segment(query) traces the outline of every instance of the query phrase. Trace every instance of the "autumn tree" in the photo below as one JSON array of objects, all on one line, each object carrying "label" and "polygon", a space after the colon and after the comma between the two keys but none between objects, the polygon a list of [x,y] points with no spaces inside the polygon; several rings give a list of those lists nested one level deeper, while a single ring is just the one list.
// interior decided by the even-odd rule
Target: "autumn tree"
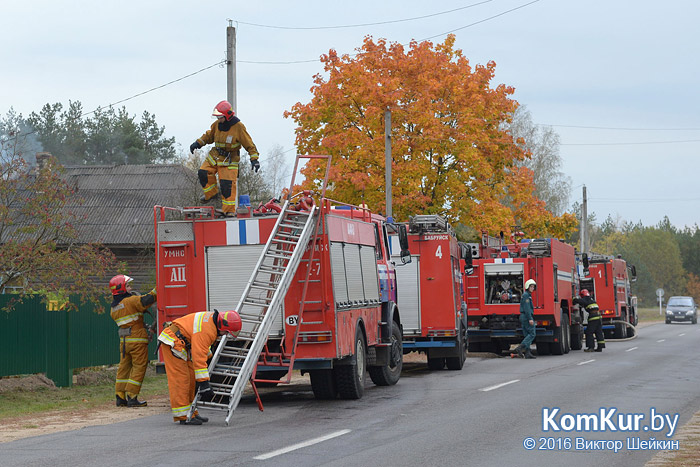
[{"label": "autumn tree", "polygon": [[65,209],[67,199],[75,194],[61,177],[61,166],[49,155],[42,167],[32,167],[23,157],[27,149],[32,149],[30,141],[25,138],[20,124],[21,118],[0,120],[0,292],[8,285],[14,285],[19,299],[28,294],[53,294],[64,298],[76,293],[85,301],[100,303],[106,292],[104,282],[95,283],[92,278],[103,278],[117,270],[118,266],[113,254],[98,244],[76,244],[77,232],[76,227],[81,220],[77,215]]},{"label": "autumn tree", "polygon": [[[455,39],[452,34],[441,44],[412,41],[406,49],[403,45],[367,37],[355,56],[339,56],[333,49],[321,58],[327,78],[318,73],[314,78],[311,103],[296,103],[285,115],[296,121],[296,145],[300,153],[332,155],[330,196],[347,202],[368,204],[376,211],[385,211],[384,111],[391,110],[392,128],[392,201],[394,217],[402,221],[415,214],[443,214],[454,224],[462,223],[493,232],[501,230],[509,231],[515,223],[526,227],[531,235],[562,235],[576,223],[573,216],[556,217],[547,211],[543,202],[534,197],[533,171],[519,165],[527,156],[502,126],[512,118],[518,104],[511,97],[514,88],[505,85],[491,86],[495,71],[495,62],[473,66],[454,45]],[[306,187],[317,187],[322,177],[322,166],[314,161],[309,161],[303,171]]]}]

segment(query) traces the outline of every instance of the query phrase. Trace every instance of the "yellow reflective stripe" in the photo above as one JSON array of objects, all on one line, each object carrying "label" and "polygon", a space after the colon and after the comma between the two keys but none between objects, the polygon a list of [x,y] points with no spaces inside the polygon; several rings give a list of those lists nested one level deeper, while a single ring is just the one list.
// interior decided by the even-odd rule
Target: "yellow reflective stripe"
[{"label": "yellow reflective stripe", "polygon": [[117,325],[121,326],[130,323],[130,322],[138,320],[140,316],[140,312],[135,314],[128,315],[115,319]]},{"label": "yellow reflective stripe", "polygon": [[128,337],[125,339],[127,343],[148,343],[148,339],[146,338],[132,338]]},{"label": "yellow reflective stripe", "polygon": [[230,200],[222,199],[222,205],[235,206],[236,204],[235,200]]},{"label": "yellow reflective stripe", "polygon": [[142,385],[142,383],[131,379],[130,380],[129,378],[128,383],[133,385],[140,386]]},{"label": "yellow reflective stripe", "polygon": [[129,380],[127,379],[118,379],[117,378],[116,383],[128,383]]},{"label": "yellow reflective stripe", "polygon": [[203,369],[195,369],[194,374],[195,374],[195,378],[196,380],[205,379],[209,379],[209,375],[207,367]]},{"label": "yellow reflective stripe", "polygon": [[210,164],[210,165],[215,166],[217,165],[217,161],[212,157],[211,153],[209,153],[206,159]]},{"label": "yellow reflective stripe", "polygon": [[215,142],[214,144],[216,148],[221,148],[225,150],[227,150],[227,148],[234,149],[235,149],[241,146],[242,145],[238,142],[234,143],[227,143]]},{"label": "yellow reflective stripe", "polygon": [[173,407],[171,410],[174,417],[186,416],[189,411],[191,404],[188,404],[188,405],[180,407]]},{"label": "yellow reflective stripe", "polygon": [[593,317],[589,317],[588,321],[597,320],[601,319],[601,316],[595,316]]},{"label": "yellow reflective stripe", "polygon": [[158,336],[158,341],[162,342],[164,344],[172,347],[173,346],[175,342],[174,338],[164,331]]},{"label": "yellow reflective stripe", "polygon": [[194,319],[193,326],[193,334],[199,332],[201,332],[203,319],[205,316],[207,312],[197,312]]},{"label": "yellow reflective stripe", "polygon": [[206,193],[207,193],[215,189],[216,188],[216,184],[213,184],[207,188],[205,188],[202,190]]},{"label": "yellow reflective stripe", "polygon": [[238,162],[231,162],[227,164],[221,163],[223,164],[218,164],[227,167],[230,169],[234,168],[237,169],[238,169]]}]

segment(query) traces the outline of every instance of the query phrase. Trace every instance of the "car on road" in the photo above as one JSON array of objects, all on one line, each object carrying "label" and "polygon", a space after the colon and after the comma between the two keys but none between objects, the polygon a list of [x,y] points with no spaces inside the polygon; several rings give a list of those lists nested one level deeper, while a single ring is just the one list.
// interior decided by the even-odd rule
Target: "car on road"
[{"label": "car on road", "polygon": [[674,296],[669,298],[666,307],[666,324],[669,324],[673,321],[689,321],[693,324],[697,324],[697,307],[693,297],[685,296]]}]

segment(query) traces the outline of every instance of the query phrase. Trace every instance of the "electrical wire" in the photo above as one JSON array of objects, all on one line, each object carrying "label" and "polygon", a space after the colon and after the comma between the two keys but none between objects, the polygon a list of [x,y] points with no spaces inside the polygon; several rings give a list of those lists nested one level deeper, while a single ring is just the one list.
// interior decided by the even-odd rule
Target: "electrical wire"
[{"label": "electrical wire", "polygon": [[550,124],[537,124],[535,125],[542,126],[560,127],[567,128],[594,129],[607,130],[639,131],[696,131],[700,130],[700,128],[641,128],[619,127],[610,127],[588,126],[572,125]]},{"label": "electrical wire", "polygon": [[489,3],[494,0],[485,0],[477,3],[449,10],[431,14],[415,17],[403,19],[378,22],[347,25],[329,26],[305,27],[281,26],[268,25],[241,21],[236,21],[237,23],[252,26],[264,28],[290,30],[316,30],[337,29],[363,27],[398,23],[418,20],[442,15],[470,8],[487,3]]},{"label": "electrical wire", "polygon": [[560,143],[560,146],[607,146],[630,145],[643,145],[664,144],[687,143],[691,143],[700,142],[700,140],[678,140],[676,141],[659,141],[637,142],[626,142],[604,143]]}]

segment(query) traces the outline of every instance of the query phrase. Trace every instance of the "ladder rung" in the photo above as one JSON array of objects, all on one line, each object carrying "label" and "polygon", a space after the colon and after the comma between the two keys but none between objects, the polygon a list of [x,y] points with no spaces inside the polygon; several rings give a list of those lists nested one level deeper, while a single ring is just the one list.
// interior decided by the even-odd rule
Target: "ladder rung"
[{"label": "ladder rung", "polygon": [[286,269],[286,267],[278,266],[280,267],[268,266],[260,266],[259,271],[268,273],[279,274],[283,274]]},{"label": "ladder rung", "polygon": [[279,243],[289,245],[297,245],[298,243],[298,241],[285,240],[281,239],[273,239],[272,243]]},{"label": "ladder rung", "polygon": [[269,291],[273,291],[273,292],[277,290],[277,288],[275,287],[266,286],[262,285],[255,284],[251,284],[251,289],[264,290]]},{"label": "ladder rung", "polygon": [[206,402],[198,401],[197,403],[197,407],[208,408],[217,408],[224,409],[228,410],[228,404],[222,404],[210,402]]},{"label": "ladder rung", "polygon": [[261,301],[256,302],[250,301],[253,300],[257,300],[253,298],[249,298],[244,301],[243,304],[246,305],[254,306],[259,307],[267,307],[270,303],[271,299],[264,299],[266,300],[260,299],[256,299]]},{"label": "ladder rung", "polygon": [[226,370],[222,371],[215,368],[212,372],[209,372],[213,375],[223,376],[226,377],[235,376],[237,377],[240,372],[240,366],[239,368],[238,366],[237,371],[230,371]]}]

